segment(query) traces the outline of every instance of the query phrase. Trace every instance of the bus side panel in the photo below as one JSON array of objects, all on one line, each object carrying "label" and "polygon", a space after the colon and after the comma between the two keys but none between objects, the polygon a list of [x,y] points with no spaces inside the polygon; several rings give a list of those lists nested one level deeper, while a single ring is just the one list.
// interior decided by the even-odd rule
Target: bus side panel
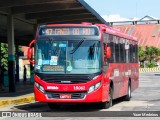
[{"label": "bus side panel", "polygon": [[131,69],[130,67],[130,63],[125,63],[124,66],[124,78],[126,82],[125,86],[126,88],[126,93],[123,95],[127,95],[128,91],[128,85],[130,77],[130,73]]},{"label": "bus side panel", "polygon": [[102,90],[103,88],[102,93],[102,102],[108,101],[109,89],[110,82],[109,77],[109,72],[108,72],[106,73],[105,73],[101,76],[103,76],[102,80],[103,78],[102,82],[104,83],[102,83],[103,87]]},{"label": "bus side panel", "polygon": [[111,82],[112,80],[113,84],[113,99],[117,98],[121,96],[120,94],[121,88],[121,82],[122,82],[120,78],[121,78],[120,74],[121,76],[121,71],[120,66],[121,65],[112,63],[109,65],[108,72],[110,73],[110,77],[109,78]]},{"label": "bus side panel", "polygon": [[132,72],[131,75],[132,86],[130,87],[132,87],[132,91],[133,91],[138,88],[139,84],[139,69],[138,65],[139,67],[138,63],[133,63],[131,64],[130,64]]},{"label": "bus side panel", "polygon": [[128,64],[126,64],[122,63],[121,65],[120,63],[120,78],[119,76],[120,82],[120,88],[119,92],[120,90],[119,97],[121,97],[125,95],[127,95],[128,87],[128,81],[129,79],[128,74],[126,77],[125,72],[126,72],[126,68],[128,68]]},{"label": "bus side panel", "polygon": [[[116,78],[117,83],[115,87],[116,87],[115,90],[116,92],[114,98],[118,98],[123,96],[127,94],[128,86],[128,81],[129,79],[128,74],[125,74],[128,69],[129,65],[128,64],[118,63],[119,64],[115,64],[116,68],[117,69],[114,69],[115,78],[114,81]],[[119,89],[116,89],[117,88]]]},{"label": "bus side panel", "polygon": [[115,99],[119,97],[121,97],[127,95],[128,91],[128,83],[130,79],[131,81],[131,87],[133,92],[137,87],[138,89],[139,81],[139,77],[138,79],[139,75],[138,64],[136,63],[130,63],[120,64],[116,63],[118,64],[110,64],[109,67],[108,72],[110,75],[109,79],[113,81],[113,86],[114,84],[113,90],[114,88],[113,93],[114,91],[113,96],[114,100]]}]

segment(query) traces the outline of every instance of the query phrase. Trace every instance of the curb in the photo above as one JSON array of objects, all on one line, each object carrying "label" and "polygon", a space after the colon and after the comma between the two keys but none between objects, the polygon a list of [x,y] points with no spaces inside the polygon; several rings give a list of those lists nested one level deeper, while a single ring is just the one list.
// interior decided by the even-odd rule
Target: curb
[{"label": "curb", "polygon": [[21,97],[13,99],[4,100],[0,101],[0,108],[10,105],[17,105],[27,103],[35,102],[35,100],[34,96],[29,96],[25,97]]},{"label": "curb", "polygon": [[140,73],[151,72],[160,72],[160,67],[156,67],[154,68],[140,68],[139,71]]}]

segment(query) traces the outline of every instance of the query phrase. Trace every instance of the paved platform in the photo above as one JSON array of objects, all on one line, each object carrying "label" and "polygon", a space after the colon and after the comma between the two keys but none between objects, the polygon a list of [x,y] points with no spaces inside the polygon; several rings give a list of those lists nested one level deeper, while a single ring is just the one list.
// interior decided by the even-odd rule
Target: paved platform
[{"label": "paved platform", "polygon": [[33,83],[28,82],[24,83],[23,82],[20,82],[16,83],[16,92],[14,93],[10,93],[7,87],[6,87],[2,90],[0,90],[0,108],[4,107],[8,105],[15,105],[27,103],[34,102],[33,86]]},{"label": "paved platform", "polygon": [[[0,90],[0,108],[2,108],[9,105],[16,105],[20,104],[29,103],[35,102],[33,90],[33,83],[29,83],[31,82],[29,80],[28,82],[24,84],[23,82],[16,83],[16,92],[14,93],[10,93],[8,89],[9,88],[5,88],[2,92],[2,90]],[[151,72],[149,71],[141,71],[140,70],[141,74],[148,72]],[[150,69],[152,72],[156,69]],[[157,67],[156,70],[160,71],[159,67],[158,69]]]}]

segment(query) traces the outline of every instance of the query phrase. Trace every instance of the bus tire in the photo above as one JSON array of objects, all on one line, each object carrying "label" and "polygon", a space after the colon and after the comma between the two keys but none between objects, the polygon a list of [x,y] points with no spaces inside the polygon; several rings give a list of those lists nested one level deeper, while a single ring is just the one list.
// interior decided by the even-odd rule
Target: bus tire
[{"label": "bus tire", "polygon": [[131,97],[131,82],[129,80],[128,86],[128,90],[127,94],[124,98],[125,101],[130,101]]},{"label": "bus tire", "polygon": [[49,108],[52,109],[58,109],[59,108],[58,104],[50,102],[47,103]]},{"label": "bus tire", "polygon": [[104,109],[106,109],[112,107],[113,103],[113,89],[110,85],[109,92],[109,101],[108,102],[106,101],[107,102],[102,102],[101,104],[101,108]]}]

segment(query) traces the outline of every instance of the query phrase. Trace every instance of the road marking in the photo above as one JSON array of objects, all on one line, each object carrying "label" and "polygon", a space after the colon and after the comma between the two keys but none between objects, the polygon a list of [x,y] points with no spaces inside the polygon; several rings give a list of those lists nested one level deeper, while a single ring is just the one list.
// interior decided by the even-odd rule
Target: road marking
[{"label": "road marking", "polygon": [[35,101],[34,96],[26,96],[28,97],[23,97],[14,99],[4,100],[0,101],[0,108],[3,107],[7,106],[8,105],[15,105],[27,103],[34,102]]}]

